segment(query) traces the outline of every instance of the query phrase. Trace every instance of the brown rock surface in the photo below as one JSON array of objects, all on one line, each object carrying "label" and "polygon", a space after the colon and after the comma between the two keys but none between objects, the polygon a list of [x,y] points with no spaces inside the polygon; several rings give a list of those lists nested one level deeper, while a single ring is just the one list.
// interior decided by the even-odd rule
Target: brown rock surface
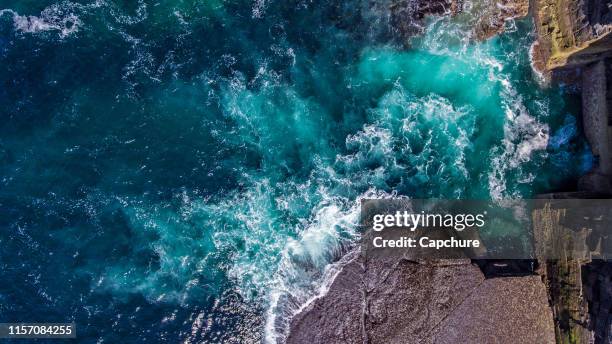
[{"label": "brown rock surface", "polygon": [[434,343],[555,343],[552,314],[548,307],[546,290],[539,276],[526,276],[524,277],[508,277],[487,279],[466,298],[440,325],[432,341]]},{"label": "brown rock surface", "polygon": [[512,277],[486,279],[480,270],[468,260],[430,261],[395,260],[379,258],[367,261],[357,258],[347,265],[336,278],[326,296],[316,300],[305,310],[293,319],[287,343],[399,343],[554,343],[554,330],[551,310],[548,306],[545,286],[538,276]]},{"label": "brown rock surface", "polygon": [[507,20],[527,16],[529,9],[529,0],[475,0],[471,1],[457,0],[395,0],[391,7],[391,16],[392,24],[404,38],[408,39],[423,32],[423,18],[432,15],[446,15],[457,16],[457,21],[466,25],[470,37],[480,40],[487,39],[502,31]]},{"label": "brown rock surface", "polygon": [[534,47],[538,50],[536,54],[543,60],[536,63],[545,66],[546,70],[584,65],[612,55],[612,9],[608,0],[532,0],[534,16],[538,37],[538,44]]},{"label": "brown rock surface", "polygon": [[531,0],[538,38],[532,49],[533,66],[541,72],[550,80],[576,84],[582,92],[582,118],[584,130],[595,160],[594,168],[579,180],[578,186],[579,190],[593,193],[612,194],[612,0]]},{"label": "brown rock surface", "polygon": [[500,0],[498,1],[484,1],[484,7],[478,16],[478,20],[475,26],[474,31],[477,39],[487,39],[497,34],[503,30],[506,21],[509,19],[519,18],[527,16],[529,9],[529,0]]},{"label": "brown rock surface", "polygon": [[392,26],[406,39],[423,32],[423,24],[422,20],[429,15],[442,15],[455,13],[460,5],[460,0],[397,0],[392,2],[391,9],[391,18]]}]

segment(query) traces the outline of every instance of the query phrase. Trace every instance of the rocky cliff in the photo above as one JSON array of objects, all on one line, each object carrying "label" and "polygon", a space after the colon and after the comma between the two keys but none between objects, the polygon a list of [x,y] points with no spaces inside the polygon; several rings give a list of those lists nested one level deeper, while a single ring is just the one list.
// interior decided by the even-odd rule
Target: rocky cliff
[{"label": "rocky cliff", "polygon": [[538,59],[537,65],[541,69],[548,71],[561,68],[567,68],[585,65],[612,56],[612,2],[604,0],[531,0],[538,38],[537,42],[534,48],[534,52]]},{"label": "rocky cliff", "polygon": [[585,134],[590,144],[596,163],[593,169],[579,181],[579,190],[595,193],[612,194],[612,1],[606,0],[530,0],[537,34],[537,39],[532,50],[535,67],[552,79],[558,79],[568,83],[567,73],[574,76],[568,80],[581,90],[582,102],[582,116]]},{"label": "rocky cliff", "polygon": [[[559,198],[609,198],[612,193],[612,0],[532,0],[531,5],[538,38],[532,49],[534,66],[551,80],[574,83],[581,93],[582,101],[582,119],[584,131],[596,162],[591,171],[579,180],[577,192],[568,194],[551,194],[550,197]],[[569,256],[559,260],[542,262],[540,272],[546,281],[550,302],[554,313],[556,339],[557,343],[612,343],[612,284],[611,279],[612,264],[604,260],[577,259]]]}]

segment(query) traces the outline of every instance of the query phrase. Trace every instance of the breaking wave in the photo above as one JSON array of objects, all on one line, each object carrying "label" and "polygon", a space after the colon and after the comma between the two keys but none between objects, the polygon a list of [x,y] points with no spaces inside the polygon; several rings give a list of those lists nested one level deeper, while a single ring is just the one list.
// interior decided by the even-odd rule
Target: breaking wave
[{"label": "breaking wave", "polygon": [[[565,97],[558,89],[541,89],[529,65],[529,23],[509,21],[507,33],[483,42],[475,42],[465,18],[429,18],[421,29],[425,32],[405,45],[393,32],[387,2],[283,1],[163,3],[100,1],[84,6],[64,1],[28,16],[24,10],[0,10],[0,29],[9,34],[14,46],[2,45],[2,62],[15,67],[25,63],[49,71],[36,76],[10,75],[11,89],[0,91],[10,129],[36,127],[18,134],[1,128],[0,153],[0,205],[12,210],[5,226],[11,229],[9,243],[25,242],[29,267],[75,265],[61,281],[74,281],[73,290],[56,284],[6,276],[7,280],[24,281],[20,291],[34,284],[49,308],[62,303],[78,322],[97,324],[116,319],[105,332],[105,341],[116,341],[112,334],[127,332],[144,342],[151,332],[132,332],[131,318],[148,322],[166,338],[195,342],[283,342],[292,316],[325,292],[361,237],[356,225],[362,198],[520,198],[562,183],[589,168],[590,158]],[[33,42],[58,55],[54,59],[27,53]],[[47,248],[49,226],[63,244]],[[100,74],[74,72],[85,65]],[[52,191],[42,193],[31,185],[47,185]],[[15,255],[0,257],[18,266]],[[15,214],[33,212],[32,221]],[[77,294],[87,306],[75,304]]]}]

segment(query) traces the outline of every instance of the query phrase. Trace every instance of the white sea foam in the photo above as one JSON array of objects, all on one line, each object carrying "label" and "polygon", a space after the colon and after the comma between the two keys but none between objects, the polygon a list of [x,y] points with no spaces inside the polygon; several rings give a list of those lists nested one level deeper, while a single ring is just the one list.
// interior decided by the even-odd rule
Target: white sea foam
[{"label": "white sea foam", "polygon": [[531,69],[534,74],[536,80],[540,86],[547,86],[547,81],[545,76],[543,72],[539,70],[536,66],[535,55],[535,49],[537,49],[539,42],[535,41],[530,45],[529,54],[529,58]]},{"label": "white sea foam", "polygon": [[265,14],[265,12],[267,4],[267,0],[255,0],[253,1],[252,12],[252,17],[255,18],[262,18]]},{"label": "white sea foam", "polygon": [[137,0],[138,6],[135,11],[134,15],[127,14],[119,8],[113,5],[108,6],[111,14],[114,20],[121,24],[131,25],[139,23],[147,19],[148,15],[147,5],[144,0]]},{"label": "white sea foam", "polygon": [[549,141],[549,126],[538,121],[535,117],[531,116],[523,103],[523,99],[517,92],[505,75],[499,75],[502,81],[502,100],[505,111],[504,136],[500,146],[493,147],[490,153],[492,160],[492,169],[488,175],[490,192],[492,199],[498,199],[521,196],[513,193],[507,194],[507,174],[511,171],[518,175],[515,179],[520,183],[529,183],[536,177],[532,174],[524,175],[521,166],[531,160],[533,154],[538,151],[544,153]]},{"label": "white sea foam", "polygon": [[[344,265],[350,261],[357,253],[355,245],[360,235],[356,230],[359,217],[360,201],[365,198],[387,198],[393,195],[371,189],[358,197],[353,201],[330,196],[321,208],[306,222],[298,238],[289,241],[282,251],[280,264],[273,278],[268,296],[269,307],[266,313],[265,336],[266,343],[272,343],[283,342],[288,331],[290,322],[293,316],[307,308],[314,300],[325,295],[333,281]],[[312,274],[313,269],[318,272]]]},{"label": "white sea foam", "polygon": [[[472,111],[468,108],[455,108],[444,98],[434,95],[418,98],[398,86],[381,101],[380,107],[371,113],[373,123],[365,125],[362,130],[346,138],[346,147],[351,153],[337,156],[335,166],[319,164],[313,176],[318,176],[329,184],[354,189],[367,185],[383,184],[392,173],[403,174],[411,167],[398,162],[398,153],[396,149],[400,148],[413,158],[411,162],[423,169],[423,175],[445,178],[445,170],[452,168],[459,172],[460,178],[467,178],[465,163],[465,152],[470,144],[469,137],[475,124],[461,119]],[[334,188],[319,186],[316,190],[322,200],[316,205],[312,217],[299,226],[299,237],[287,241],[282,250],[281,260],[271,282],[268,286],[268,309],[266,313],[265,339],[267,343],[283,342],[291,320],[294,315],[303,310],[316,299],[324,295],[343,265],[352,258],[351,249],[359,239],[359,233],[355,232],[359,214],[359,201],[363,198],[380,198],[399,197],[394,193],[386,193],[372,188],[354,198],[338,196],[338,192]],[[444,161],[445,166],[427,171],[434,155],[438,154],[440,147],[435,146],[440,139],[449,151],[453,151],[452,161]],[[406,138],[411,135],[419,139],[424,135],[430,135],[426,142],[415,142],[419,147],[422,143],[425,147],[415,153]],[[237,276],[244,276],[245,265],[236,264]],[[293,203],[283,195],[275,204],[281,205]],[[307,189],[320,181],[316,178],[300,189]],[[389,114],[391,107],[404,109],[402,113]],[[343,170],[343,174],[336,174],[335,169]]]},{"label": "white sea foam", "polygon": [[0,16],[7,14],[12,15],[15,30],[24,33],[31,33],[33,34],[48,31],[57,31],[62,39],[78,31],[83,24],[77,15],[73,13],[68,13],[61,7],[54,5],[43,10],[39,16],[28,16],[22,15],[10,9],[6,9],[0,10]]},{"label": "white sea foam", "polygon": [[[494,199],[498,199],[510,197],[520,197],[520,195],[507,189],[508,175],[513,174],[513,180],[518,183],[529,183],[536,177],[532,174],[524,172],[524,164],[530,162],[534,152],[544,152],[548,144],[549,134],[549,127],[532,116],[527,109],[521,96],[517,91],[510,78],[504,71],[504,64],[490,50],[488,44],[473,45],[471,34],[466,32],[470,23],[459,23],[448,18],[438,18],[428,28],[420,46],[435,54],[448,55],[466,61],[472,64],[478,64],[489,69],[489,80],[501,84],[501,90],[499,95],[501,99],[505,117],[503,128],[504,136],[500,144],[492,148],[489,153],[492,168],[488,176],[490,196]],[[507,58],[514,59],[519,57],[512,52]],[[450,50],[449,45],[459,45],[460,49],[456,47]],[[458,40],[452,37],[464,37]],[[510,26],[511,31],[517,28]],[[511,20],[507,25],[514,24]]]}]

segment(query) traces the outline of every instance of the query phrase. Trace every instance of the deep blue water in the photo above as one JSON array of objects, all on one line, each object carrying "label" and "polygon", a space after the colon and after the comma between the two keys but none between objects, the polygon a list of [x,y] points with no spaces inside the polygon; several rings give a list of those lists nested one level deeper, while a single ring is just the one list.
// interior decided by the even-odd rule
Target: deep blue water
[{"label": "deep blue water", "polygon": [[0,322],[76,322],[79,343],[201,342],[246,343],[282,340],[289,316],[324,287],[337,261],[360,238],[354,226],[359,198],[398,195],[413,197],[486,198],[528,197],[539,192],[571,187],[578,175],[589,169],[591,158],[580,132],[576,97],[557,87],[541,87],[529,64],[528,49],[533,40],[529,19],[509,23],[507,32],[483,43],[469,40],[466,18],[429,20],[424,34],[406,45],[389,24],[388,2],[346,1],[134,1],[106,0],[73,2],[0,0]]}]

